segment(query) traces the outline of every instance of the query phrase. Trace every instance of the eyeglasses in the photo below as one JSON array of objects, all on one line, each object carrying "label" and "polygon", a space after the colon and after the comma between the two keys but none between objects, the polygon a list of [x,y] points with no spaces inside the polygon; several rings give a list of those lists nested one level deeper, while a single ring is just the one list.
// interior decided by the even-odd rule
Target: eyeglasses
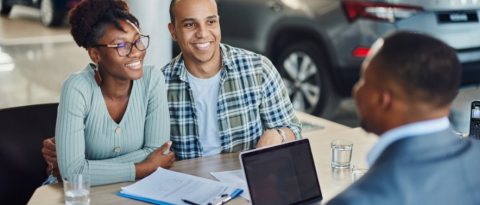
[{"label": "eyeglasses", "polygon": [[116,44],[98,44],[93,46],[95,47],[99,47],[116,48],[117,52],[118,52],[119,56],[123,57],[127,56],[131,53],[133,46],[134,45],[139,51],[143,51],[147,49],[149,45],[149,36],[147,35],[140,35],[140,37],[134,41],[132,42],[124,42]]}]

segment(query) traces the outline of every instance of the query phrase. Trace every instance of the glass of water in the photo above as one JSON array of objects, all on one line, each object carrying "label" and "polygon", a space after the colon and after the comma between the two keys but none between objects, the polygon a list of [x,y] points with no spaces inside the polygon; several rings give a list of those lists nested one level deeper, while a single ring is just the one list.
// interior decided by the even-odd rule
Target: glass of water
[{"label": "glass of water", "polygon": [[82,172],[78,172],[68,177],[63,177],[64,195],[66,205],[90,205],[90,199],[89,195],[90,191],[90,178],[87,170]]},{"label": "glass of water", "polygon": [[336,139],[331,142],[332,156],[331,164],[332,168],[350,168],[352,154],[353,144],[351,141],[343,139]]},{"label": "glass of water", "polygon": [[366,168],[354,167],[352,170],[352,182],[354,182],[361,178],[363,176],[368,172],[368,169]]}]

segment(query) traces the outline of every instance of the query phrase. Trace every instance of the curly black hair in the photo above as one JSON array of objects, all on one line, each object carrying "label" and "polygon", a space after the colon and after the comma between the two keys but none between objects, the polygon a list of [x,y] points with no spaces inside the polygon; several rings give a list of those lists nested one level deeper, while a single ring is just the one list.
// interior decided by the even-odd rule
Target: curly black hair
[{"label": "curly black hair", "polygon": [[69,14],[69,23],[71,27],[71,34],[78,46],[86,48],[93,47],[104,34],[104,30],[107,25],[112,24],[120,30],[124,31],[119,22],[121,20],[127,20],[139,27],[139,23],[136,17],[130,13],[128,6],[123,0],[83,0],[71,10]]}]

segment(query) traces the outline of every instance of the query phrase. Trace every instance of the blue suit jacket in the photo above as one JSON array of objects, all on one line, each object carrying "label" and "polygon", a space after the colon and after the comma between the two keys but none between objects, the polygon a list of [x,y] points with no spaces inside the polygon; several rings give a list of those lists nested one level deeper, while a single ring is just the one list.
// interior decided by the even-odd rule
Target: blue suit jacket
[{"label": "blue suit jacket", "polygon": [[459,139],[451,129],[417,137],[406,138],[393,143],[384,151],[370,169],[367,174],[328,203],[329,205],[340,204],[370,204],[394,205],[398,204],[439,205],[443,204],[448,205],[480,205],[480,141],[469,139]]}]

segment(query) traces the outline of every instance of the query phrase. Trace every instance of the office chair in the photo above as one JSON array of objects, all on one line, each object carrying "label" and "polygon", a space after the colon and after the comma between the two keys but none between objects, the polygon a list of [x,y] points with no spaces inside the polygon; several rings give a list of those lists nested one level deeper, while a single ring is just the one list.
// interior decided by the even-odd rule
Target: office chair
[{"label": "office chair", "polygon": [[36,188],[38,188],[47,177],[46,170],[47,165],[44,160],[41,153],[42,142],[45,138],[54,136],[58,103],[52,103],[50,104],[42,104],[0,109],[0,202],[7,204],[26,204]]}]

